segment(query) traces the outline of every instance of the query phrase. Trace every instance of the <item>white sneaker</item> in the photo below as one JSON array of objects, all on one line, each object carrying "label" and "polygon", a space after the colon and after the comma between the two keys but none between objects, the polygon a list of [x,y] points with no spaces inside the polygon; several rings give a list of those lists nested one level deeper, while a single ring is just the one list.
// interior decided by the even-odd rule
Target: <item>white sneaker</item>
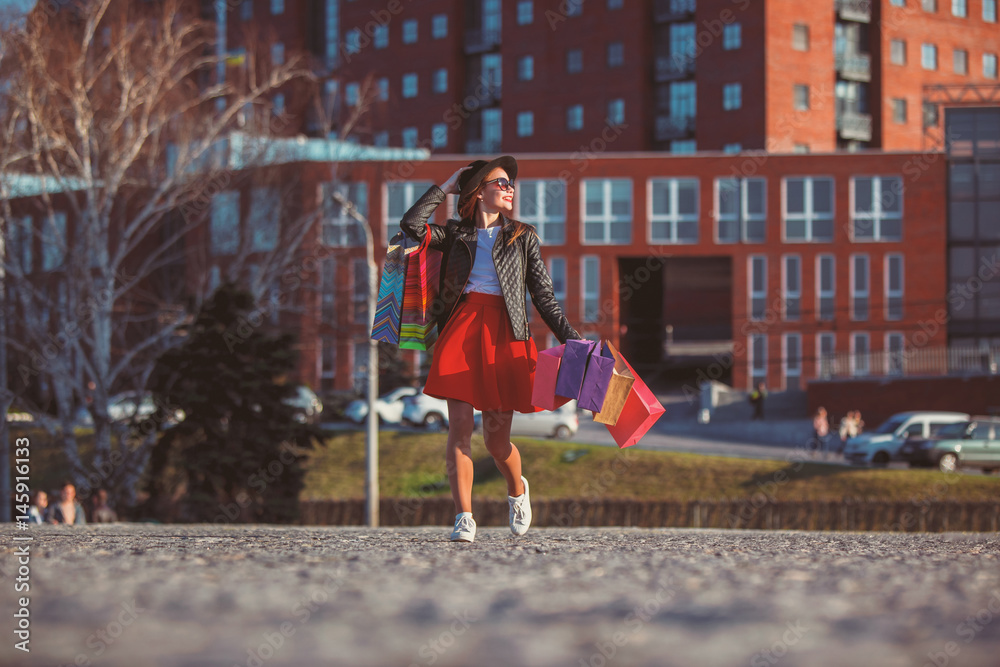
[{"label": "white sneaker", "polygon": [[524,486],[524,492],[522,495],[515,497],[508,496],[510,511],[509,518],[511,531],[516,537],[526,533],[530,525],[532,516],[531,511],[529,495],[529,486],[527,481],[522,475],[521,479]]},{"label": "white sneaker", "polygon": [[476,524],[474,520],[471,516],[466,516],[458,515],[455,524],[451,537],[451,541],[466,542],[473,543],[476,533]]}]

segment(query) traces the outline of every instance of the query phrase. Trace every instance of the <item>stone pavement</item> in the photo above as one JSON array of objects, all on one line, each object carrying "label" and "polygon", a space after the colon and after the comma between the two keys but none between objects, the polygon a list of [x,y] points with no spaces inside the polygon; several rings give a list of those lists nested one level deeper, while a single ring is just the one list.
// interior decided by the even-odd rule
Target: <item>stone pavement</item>
[{"label": "stone pavement", "polygon": [[364,528],[121,524],[81,527],[47,526],[32,529],[30,565],[31,656],[13,649],[16,562],[9,523],[0,552],[3,616],[2,665],[118,665],[136,667],[317,665],[384,666],[656,665],[921,666],[979,667],[1000,663],[1000,536],[993,534],[868,534],[733,531],[685,529],[535,529],[515,540],[506,529],[483,529],[472,546],[447,542],[449,527],[368,530]]}]

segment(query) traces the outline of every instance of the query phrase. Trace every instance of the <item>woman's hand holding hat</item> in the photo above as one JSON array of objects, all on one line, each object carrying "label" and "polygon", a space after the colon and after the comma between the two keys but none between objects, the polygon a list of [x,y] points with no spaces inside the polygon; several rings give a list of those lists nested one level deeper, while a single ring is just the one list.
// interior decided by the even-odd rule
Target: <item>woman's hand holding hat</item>
[{"label": "woman's hand holding hat", "polygon": [[459,194],[461,190],[459,184],[459,180],[462,173],[472,168],[471,165],[458,169],[454,174],[452,174],[449,178],[440,188],[445,194]]}]

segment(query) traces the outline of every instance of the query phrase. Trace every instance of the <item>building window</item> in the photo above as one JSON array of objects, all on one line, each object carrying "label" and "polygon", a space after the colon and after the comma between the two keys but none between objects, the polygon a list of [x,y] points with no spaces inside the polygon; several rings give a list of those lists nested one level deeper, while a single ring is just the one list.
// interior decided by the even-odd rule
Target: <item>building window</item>
[{"label": "building window", "polygon": [[832,375],[836,345],[836,334],[827,332],[817,334],[816,341],[817,369],[816,377],[823,378],[828,378]]},{"label": "building window", "polygon": [[752,243],[765,242],[766,210],[766,178],[720,178],[715,180],[716,192],[716,203],[715,210],[717,223],[717,239],[719,243],[733,243],[741,241]]},{"label": "building window", "polygon": [[792,49],[799,51],[808,51],[810,47],[810,43],[809,26],[804,24],[793,24]]},{"label": "building window", "polygon": [[253,16],[253,0],[242,0],[240,4],[240,19],[245,22],[252,20]]},{"label": "building window", "polygon": [[885,290],[886,308],[885,319],[890,320],[900,320],[903,316],[903,299],[904,287],[903,256],[899,254],[890,254],[885,256]]},{"label": "building window", "polygon": [[447,37],[448,31],[448,16],[445,14],[439,14],[432,17],[432,39],[442,39]]},{"label": "building window", "polygon": [[983,76],[986,78],[994,79],[998,78],[997,55],[990,53],[983,53]]},{"label": "building window", "polygon": [[853,213],[853,240],[858,241],[902,241],[902,219],[903,183],[901,177],[879,177],[856,177],[852,179]]},{"label": "building window", "polygon": [[567,73],[577,73],[582,71],[583,67],[583,51],[580,49],[572,49],[567,52]]},{"label": "building window", "polygon": [[750,386],[755,387],[761,382],[766,383],[767,379],[767,366],[768,362],[767,357],[767,335],[763,334],[753,334],[748,337],[748,348],[749,358],[748,362],[750,370]]},{"label": "building window", "polygon": [[783,335],[783,348],[782,352],[783,366],[783,372],[786,391],[797,391],[801,389],[801,368],[802,354],[801,335],[797,333],[789,333]]},{"label": "building window", "polygon": [[529,0],[517,2],[517,21],[518,25],[525,25],[533,23],[533,2]]},{"label": "building window", "polygon": [[529,55],[523,57],[518,60],[518,76],[519,80],[525,81],[533,79],[533,57]]},{"label": "building window", "polygon": [[447,145],[447,125],[444,123],[437,123],[432,126],[431,138],[432,136],[432,148],[445,148]]},{"label": "building window", "polygon": [[983,20],[987,22],[997,22],[997,0],[983,0],[983,11],[982,9]]},{"label": "building window", "polygon": [[854,376],[867,376],[870,371],[870,361],[869,357],[870,353],[869,334],[865,333],[852,333],[851,338],[851,374]]},{"label": "building window", "polygon": [[937,0],[922,0],[922,6],[925,11],[930,12],[937,12]]},{"label": "building window", "polygon": [[936,104],[932,102],[923,102],[922,107],[922,118],[924,127],[936,127],[939,123],[939,117],[938,108]]},{"label": "building window", "polygon": [[553,285],[553,294],[558,303],[566,303],[567,286],[566,285],[566,262],[565,258],[559,257],[551,257],[549,260],[549,272]]},{"label": "building window", "polygon": [[906,99],[896,98],[892,98],[892,109],[893,121],[898,124],[905,124],[907,121],[907,103]]},{"label": "building window", "polygon": [[922,45],[921,58],[921,63],[924,70],[937,70],[937,49],[936,45],[926,43]]},{"label": "building window", "polygon": [[378,25],[374,31],[374,35],[373,42],[376,49],[388,48],[389,36],[389,32],[388,25]]},{"label": "building window", "polygon": [[389,79],[384,77],[379,79],[377,83],[378,89],[378,96],[380,101],[388,101],[389,97]]},{"label": "building window", "polygon": [[742,144],[737,142],[738,143],[728,143],[723,146],[723,152],[727,154],[739,154],[742,150]]},{"label": "building window", "polygon": [[723,106],[724,110],[733,110],[741,108],[741,83],[723,84]]},{"label": "building window", "polygon": [[796,321],[800,319],[801,313],[801,258],[796,255],[788,255],[783,257],[782,276],[783,318],[787,321]]},{"label": "building window", "polygon": [[632,182],[628,179],[585,179],[583,183],[584,213],[583,218],[584,244],[626,244],[631,242],[632,212]]},{"label": "building window", "polygon": [[10,235],[9,242],[11,259],[23,275],[27,275],[33,272],[33,253],[34,221],[30,215],[25,217],[13,220],[10,227]]},{"label": "building window", "polygon": [[532,136],[534,131],[533,122],[534,117],[531,111],[517,113],[517,133],[519,137],[525,137]]},{"label": "building window", "polygon": [[890,47],[890,63],[897,65],[906,65],[906,41],[899,39],[892,39]]},{"label": "building window", "polygon": [[327,390],[332,389],[334,381],[336,377],[336,365],[337,361],[336,352],[337,338],[330,336],[324,336],[321,340],[320,379],[322,387]]},{"label": "building window", "polygon": [[346,84],[345,89],[345,101],[348,106],[356,106],[359,101],[359,94],[360,88],[358,83],[355,82]]},{"label": "building window", "polygon": [[285,48],[283,42],[277,42],[271,45],[271,60],[273,65],[283,65],[285,61]]},{"label": "building window", "polygon": [[902,333],[896,332],[886,332],[884,347],[886,353],[885,356],[885,373],[891,376],[902,375],[904,370],[904,337]]},{"label": "building window", "polygon": [[345,50],[347,54],[355,54],[360,52],[361,48],[360,41],[361,33],[359,29],[352,29],[345,34]]},{"label": "building window", "polygon": [[851,320],[862,321],[869,319],[870,274],[869,269],[869,258],[867,254],[851,255]]},{"label": "building window", "polygon": [[961,49],[955,49],[953,53],[953,66],[955,74],[966,75],[968,74],[968,51]]},{"label": "building window", "polygon": [[794,84],[794,109],[800,111],[809,110],[810,108],[809,86],[806,84]]},{"label": "building window", "polygon": [[607,0],[607,8],[610,12],[610,10],[615,10],[622,9],[624,5],[624,0]]},{"label": "building window", "polygon": [[952,0],[952,12],[953,16],[963,18],[967,18],[968,14],[967,0]]},{"label": "building window", "polygon": [[409,209],[434,183],[429,182],[417,181],[388,182],[385,187],[386,197],[385,240],[390,240],[400,229],[400,221]]},{"label": "building window", "polygon": [[571,106],[567,110],[567,130],[572,131],[582,130],[583,124],[583,108],[580,104]]},{"label": "building window", "polygon": [[322,322],[330,324],[336,324],[337,320],[336,310],[335,306],[336,302],[337,284],[337,260],[333,257],[324,257],[321,261],[320,267],[321,293],[321,318]]},{"label": "building window", "polygon": [[256,252],[271,251],[277,247],[279,234],[281,205],[279,191],[272,187],[256,187],[251,190],[250,205],[247,222],[251,236],[251,251]]},{"label": "building window", "polygon": [[[224,191],[214,195],[211,202],[210,227],[210,244],[213,256],[236,254],[239,248],[240,235],[239,224],[239,191]],[[61,242],[45,244],[43,258],[43,270],[51,270],[49,252],[49,248],[55,248],[61,253],[65,243],[65,228],[59,237]],[[65,225],[65,214],[62,214],[62,224]],[[56,265],[62,264],[61,255]]]},{"label": "building window", "polygon": [[281,15],[284,11],[284,0],[270,0],[270,9],[272,15]]},{"label": "building window", "polygon": [[608,111],[607,120],[610,125],[614,126],[623,125],[625,121],[624,115],[625,109],[625,101],[622,99],[613,99],[608,104]]},{"label": "building window", "polygon": [[417,96],[418,88],[418,81],[416,73],[411,73],[407,74],[404,74],[402,80],[402,96],[405,98],[412,98]]},{"label": "building window", "polygon": [[448,89],[448,70],[445,68],[439,68],[434,71],[432,82],[432,89],[434,93],[445,93]]},{"label": "building window", "polygon": [[416,148],[418,143],[418,132],[416,127],[406,127],[401,131],[402,144],[404,148]]},{"label": "building window", "polygon": [[567,16],[578,16],[582,15],[584,0],[566,0],[565,7]]},{"label": "building window", "polygon": [[836,287],[835,276],[835,260],[833,255],[817,255],[816,263],[817,321],[834,321],[835,309],[835,291]]},{"label": "building window", "polygon": [[353,259],[352,264],[352,300],[353,322],[356,324],[368,324],[368,294],[369,290],[368,281],[368,267],[367,260],[361,259]]},{"label": "building window", "polygon": [[750,256],[748,261],[749,307],[749,320],[762,320],[766,317],[767,283],[767,258],[763,256]]},{"label": "building window", "polygon": [[793,153],[800,154],[806,154],[810,153],[810,148],[809,144],[805,143],[795,143],[793,146]]},{"label": "building window", "polygon": [[[367,217],[367,184],[363,182],[337,182],[333,183],[320,183],[319,190],[322,213],[322,236],[324,245],[336,247],[363,247],[365,243],[365,236],[360,224],[352,215],[346,204],[351,205],[362,217]],[[343,198],[343,204],[337,198]]]},{"label": "building window", "polygon": [[741,47],[741,24],[737,22],[736,23],[726,24],[723,30],[723,50],[734,50]]},{"label": "building window", "polygon": [[670,142],[670,153],[676,155],[681,155],[694,154],[696,151],[696,140],[675,140]]},{"label": "building window", "polygon": [[561,245],[565,243],[566,203],[566,186],[561,180],[520,180],[518,184],[518,219],[534,226],[542,242],[549,245]]},{"label": "building window", "polygon": [[280,116],[284,113],[285,109],[285,96],[281,93],[276,93],[272,101],[272,112],[274,116]]},{"label": "building window", "polygon": [[389,143],[389,136],[387,131],[377,131],[373,136],[373,145],[377,147],[388,147]]},{"label": "building window", "polygon": [[833,240],[834,186],[833,179],[822,177],[797,177],[784,179],[784,240],[789,241],[803,241],[826,242]]},{"label": "building window", "polygon": [[406,19],[402,25],[402,40],[404,44],[409,44],[416,43],[418,39],[418,23],[416,19]]},{"label": "building window", "polygon": [[600,297],[600,259],[596,256],[586,256],[581,259],[582,305],[583,322],[594,322],[598,321],[600,313],[599,301]]},{"label": "building window", "polygon": [[905,7],[906,5],[906,0],[891,0],[890,3],[892,6],[901,7]]},{"label": "building window", "polygon": [[612,42],[608,44],[607,51],[607,62],[609,68],[620,67],[624,65],[624,46],[622,42]]},{"label": "building window", "polygon": [[699,181],[695,179],[649,179],[650,209],[651,213],[649,238],[651,243],[698,243],[698,209]]}]

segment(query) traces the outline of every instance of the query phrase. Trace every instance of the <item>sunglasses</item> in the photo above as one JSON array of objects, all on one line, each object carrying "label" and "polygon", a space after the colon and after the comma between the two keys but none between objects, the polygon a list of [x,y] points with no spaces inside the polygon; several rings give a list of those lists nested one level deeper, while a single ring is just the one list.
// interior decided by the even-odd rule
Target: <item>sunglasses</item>
[{"label": "sunglasses", "polygon": [[490,183],[497,183],[499,189],[505,191],[512,190],[516,187],[514,181],[503,177],[498,178],[490,180],[484,182],[484,186]]}]

